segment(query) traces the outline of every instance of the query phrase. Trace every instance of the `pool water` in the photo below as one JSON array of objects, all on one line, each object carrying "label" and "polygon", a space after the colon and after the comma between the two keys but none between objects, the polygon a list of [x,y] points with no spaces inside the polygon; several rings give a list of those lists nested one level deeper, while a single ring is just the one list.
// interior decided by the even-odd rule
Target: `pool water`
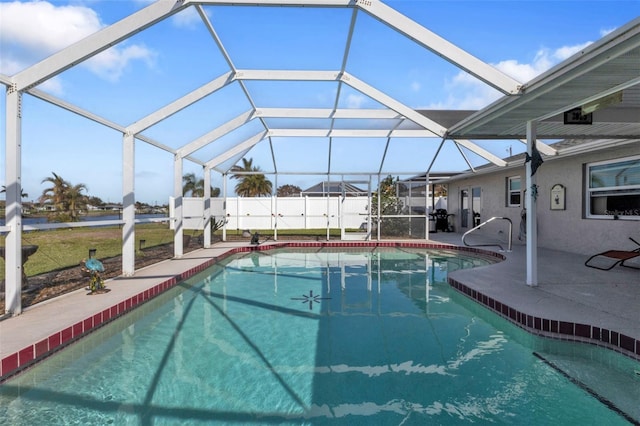
[{"label": "pool water", "polygon": [[5,425],[86,424],[146,425],[187,424],[302,424],[389,425],[486,423],[534,425],[551,424],[628,424],[628,419],[593,396],[535,353],[520,330],[506,325],[447,286],[447,273],[460,268],[487,266],[488,261],[448,251],[378,249],[366,251],[321,249],[297,251],[276,250],[237,255],[187,281],[0,386],[0,417]]}]

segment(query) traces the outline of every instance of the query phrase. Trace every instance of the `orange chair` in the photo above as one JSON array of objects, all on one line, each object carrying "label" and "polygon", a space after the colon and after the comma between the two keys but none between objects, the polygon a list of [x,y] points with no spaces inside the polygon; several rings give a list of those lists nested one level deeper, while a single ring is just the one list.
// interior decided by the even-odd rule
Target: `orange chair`
[{"label": "orange chair", "polygon": [[[624,264],[628,260],[640,256],[640,243],[633,239],[634,238],[629,237],[629,239],[639,246],[639,247],[634,250],[629,251],[619,250],[610,250],[600,253],[596,254],[592,256],[585,262],[585,266],[597,269],[604,270],[609,270],[618,265],[636,269],[640,269],[640,267],[633,266]],[[594,259],[601,258],[599,257],[603,257],[610,261],[614,262],[607,267],[588,264]]]}]

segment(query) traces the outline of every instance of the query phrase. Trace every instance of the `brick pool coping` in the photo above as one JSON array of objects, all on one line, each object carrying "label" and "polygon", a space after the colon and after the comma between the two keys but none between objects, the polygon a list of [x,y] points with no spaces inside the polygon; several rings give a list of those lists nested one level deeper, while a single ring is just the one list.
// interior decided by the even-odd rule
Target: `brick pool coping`
[{"label": "brick pool coping", "polygon": [[640,341],[613,330],[606,329],[588,324],[555,320],[531,315],[511,307],[497,300],[469,287],[454,279],[448,278],[449,285],[470,298],[488,308],[495,313],[519,327],[532,334],[548,338],[592,344],[616,351],[633,359],[640,360]]},{"label": "brick pool coping", "polygon": [[[470,253],[505,261],[505,256],[499,253],[470,247],[463,247],[446,244],[404,242],[330,242],[285,242],[232,248],[220,255],[212,257],[197,266],[175,275],[154,286],[84,319],[20,350],[5,357],[0,362],[0,383],[101,327],[170,289],[180,282],[197,274],[233,254],[282,248],[332,248],[393,247],[431,249],[444,249]],[[448,282],[453,288],[523,329],[535,335],[563,340],[590,343],[613,350],[631,358],[640,360],[640,341],[615,331],[604,329],[587,324],[562,321],[534,316],[513,308],[468,286],[463,283],[449,277]]]}]

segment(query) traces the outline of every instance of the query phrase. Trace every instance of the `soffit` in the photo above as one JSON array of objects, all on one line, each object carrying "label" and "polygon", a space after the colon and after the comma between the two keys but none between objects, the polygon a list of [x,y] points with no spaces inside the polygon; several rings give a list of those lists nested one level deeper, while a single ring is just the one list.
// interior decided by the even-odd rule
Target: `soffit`
[{"label": "soffit", "polygon": [[[521,94],[514,96],[508,95],[449,128],[448,137],[455,138],[496,139],[520,139],[526,137],[526,122],[539,120],[536,131],[538,139],[579,139],[640,138],[640,17],[583,50],[522,87]],[[564,124],[564,112],[600,100],[606,100],[608,96],[622,92],[622,101],[593,111],[592,125]]]}]

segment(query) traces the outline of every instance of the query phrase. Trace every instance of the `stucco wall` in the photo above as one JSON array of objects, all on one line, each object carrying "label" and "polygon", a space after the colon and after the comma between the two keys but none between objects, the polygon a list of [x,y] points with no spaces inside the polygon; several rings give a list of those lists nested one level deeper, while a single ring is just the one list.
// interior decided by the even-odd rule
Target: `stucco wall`
[{"label": "stucco wall", "polygon": [[[562,158],[547,158],[537,172],[538,196],[536,204],[538,221],[538,246],[546,248],[555,249],[583,254],[591,254],[613,248],[632,249],[638,247],[627,238],[632,237],[640,242],[640,220],[584,219],[584,205],[585,201],[583,175],[584,164],[636,155],[640,152],[640,143],[636,142],[619,148]],[[481,187],[482,207],[480,213],[483,221],[495,216],[509,217],[514,223],[514,244],[523,244],[518,241],[521,207],[506,207],[506,179],[510,176],[521,176],[523,190],[525,186],[525,166],[518,167],[483,175],[478,175],[462,179],[452,180],[449,185],[448,209],[450,213],[455,213],[456,230],[465,231],[460,226],[460,191],[464,188]],[[556,184],[562,184],[566,190],[566,210],[550,210],[550,190]],[[497,233],[507,228],[503,225],[493,225],[483,230],[484,237],[491,238],[505,236]],[[522,202],[524,207],[524,196]]]}]

